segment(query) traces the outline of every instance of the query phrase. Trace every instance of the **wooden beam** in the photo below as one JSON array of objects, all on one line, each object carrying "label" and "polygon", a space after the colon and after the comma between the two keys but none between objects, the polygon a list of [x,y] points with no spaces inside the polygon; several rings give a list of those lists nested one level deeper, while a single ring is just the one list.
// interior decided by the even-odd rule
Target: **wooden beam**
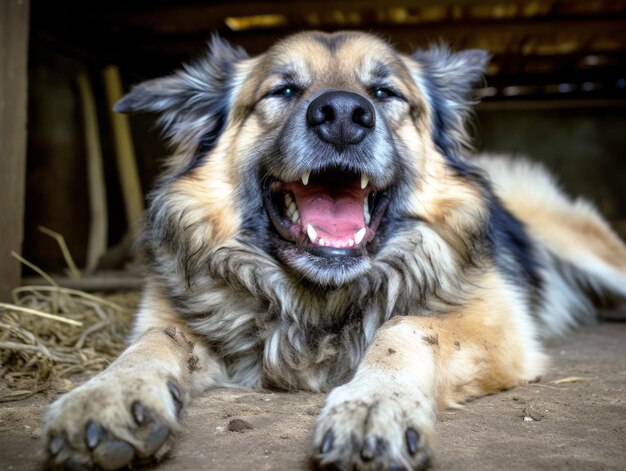
[{"label": "wooden beam", "polygon": [[128,116],[113,111],[114,105],[122,98],[123,94],[120,72],[118,67],[114,65],[108,65],[103,69],[103,74],[113,134],[118,171],[125,207],[129,232],[135,234],[139,227],[144,212],[144,200],[136,160],[129,120]]},{"label": "wooden beam", "polygon": [[100,257],[106,253],[108,236],[108,211],[106,195],[106,187],[101,143],[96,103],[90,78],[87,72],[82,71],[77,76],[77,82],[82,110],[83,128],[85,144],[88,190],[89,194],[90,214],[89,237],[86,257],[85,272],[92,273],[96,268]]},{"label": "wooden beam", "polygon": [[[453,22],[436,22],[412,25],[402,24],[395,25],[378,23],[366,24],[355,26],[345,25],[342,29],[372,31],[392,40],[402,50],[409,51],[416,47],[443,40],[457,47],[495,47],[499,49],[514,39],[532,36],[540,38],[570,38],[577,41],[582,31],[593,34],[595,38],[618,43],[621,47],[626,41],[626,17],[603,17],[559,19],[523,19]],[[178,31],[165,34],[160,34],[141,29],[137,30],[127,29],[114,34],[117,43],[130,45],[126,50],[118,51],[123,59],[139,50],[148,54],[147,61],[151,61],[156,57],[199,55],[203,50],[203,45],[209,38],[212,31],[206,30],[191,33]],[[294,32],[294,28],[288,27],[257,29],[233,32],[225,28],[217,32],[236,45],[240,45],[253,55],[262,52],[277,41]],[[588,48],[588,44],[581,42],[573,52],[580,53]],[[324,25],[317,29],[332,31],[337,29],[337,25]],[[503,53],[500,49],[493,53]]]},{"label": "wooden beam", "polygon": [[514,100],[490,101],[481,102],[476,106],[476,110],[480,113],[482,111],[507,111],[530,110],[545,110],[568,109],[593,109],[622,108],[626,108],[626,99],[620,98],[615,99],[576,99],[544,100],[530,100],[526,99]]},{"label": "wooden beam", "polygon": [[0,88],[0,301],[10,300],[10,290],[20,285],[21,265],[9,255],[12,249],[20,254],[23,240],[24,198],[26,155],[27,89],[27,61],[30,0],[5,0],[0,3]]},{"label": "wooden beam", "polygon": [[[139,274],[125,271],[103,271],[90,275],[86,275],[80,278],[74,278],[52,274],[54,280],[60,287],[73,289],[90,292],[97,291],[103,292],[136,290],[137,291],[141,289],[145,282],[144,278]],[[46,286],[50,284],[43,278],[34,276],[23,278],[23,286]]]},{"label": "wooden beam", "polygon": [[[482,5],[501,5],[503,0],[384,0],[353,0],[255,1],[213,1],[169,3],[162,5],[152,2],[144,3],[124,2],[124,14],[127,20],[144,27],[153,28],[160,32],[166,32],[181,26],[189,30],[201,31],[207,29],[207,25],[215,24],[227,17],[240,17],[273,14],[289,16],[300,16],[306,13],[324,16],[333,11],[354,12],[359,13],[395,9],[404,9],[413,10],[423,8],[474,7]],[[109,1],[101,12],[96,13],[99,17],[105,14],[105,18],[113,12]],[[525,0],[508,0],[507,4],[525,5]],[[552,4],[555,0],[536,0],[535,3]],[[582,4],[589,0],[569,0],[569,3]]]}]

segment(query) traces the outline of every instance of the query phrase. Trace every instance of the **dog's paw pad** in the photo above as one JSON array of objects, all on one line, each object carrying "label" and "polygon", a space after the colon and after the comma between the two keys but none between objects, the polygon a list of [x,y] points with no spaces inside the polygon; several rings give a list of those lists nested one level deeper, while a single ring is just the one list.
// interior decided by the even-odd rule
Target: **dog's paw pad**
[{"label": "dog's paw pad", "polygon": [[114,470],[119,469],[129,464],[133,459],[135,455],[135,450],[131,444],[121,440],[107,440],[98,445],[93,451],[93,461],[101,468],[107,470]]}]

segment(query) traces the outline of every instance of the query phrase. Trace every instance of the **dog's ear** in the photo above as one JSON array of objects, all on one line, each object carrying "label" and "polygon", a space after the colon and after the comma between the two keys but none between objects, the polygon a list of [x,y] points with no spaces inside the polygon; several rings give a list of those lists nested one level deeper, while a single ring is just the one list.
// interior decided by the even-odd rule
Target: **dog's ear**
[{"label": "dog's ear", "polygon": [[446,152],[458,151],[460,147],[467,145],[468,138],[465,129],[465,121],[474,101],[471,96],[473,86],[481,81],[490,57],[486,50],[472,49],[454,53],[444,46],[438,46],[423,50],[418,50],[412,55],[412,59],[420,65],[412,71],[417,84],[425,96],[432,111],[437,144]]},{"label": "dog's ear", "polygon": [[490,57],[486,50],[470,49],[454,53],[444,46],[437,46],[424,50],[417,50],[412,56],[422,67],[429,76],[446,96],[449,100],[466,101],[473,86],[482,79]]},{"label": "dog's ear", "polygon": [[215,35],[210,42],[208,51],[205,56],[172,75],[147,81],[136,86],[114,106],[114,111],[125,113],[141,111],[161,113],[159,122],[172,144],[177,146],[184,154],[206,152],[214,146],[225,124],[237,90],[243,80],[236,78],[236,65],[248,59],[247,53],[241,48],[236,48]]}]

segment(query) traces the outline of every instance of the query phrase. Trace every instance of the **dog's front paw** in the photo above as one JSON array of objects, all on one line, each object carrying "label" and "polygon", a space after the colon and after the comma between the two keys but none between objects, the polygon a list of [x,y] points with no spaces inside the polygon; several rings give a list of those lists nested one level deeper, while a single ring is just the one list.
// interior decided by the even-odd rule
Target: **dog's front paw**
[{"label": "dog's front paw", "polygon": [[107,371],[62,397],[50,407],[44,419],[43,448],[47,467],[54,469],[87,469],[91,468],[118,469],[130,464],[162,457],[169,448],[170,432],[177,427],[177,419],[185,400],[183,393],[175,380],[164,371],[151,367],[134,368],[130,367]]},{"label": "dog's front paw", "polygon": [[415,391],[391,390],[394,388],[381,388],[377,390],[350,383],[331,391],[317,421],[314,436],[314,459],[317,466],[322,469],[371,470],[417,470],[426,468],[430,464],[435,437],[433,404],[427,398],[418,396]]}]

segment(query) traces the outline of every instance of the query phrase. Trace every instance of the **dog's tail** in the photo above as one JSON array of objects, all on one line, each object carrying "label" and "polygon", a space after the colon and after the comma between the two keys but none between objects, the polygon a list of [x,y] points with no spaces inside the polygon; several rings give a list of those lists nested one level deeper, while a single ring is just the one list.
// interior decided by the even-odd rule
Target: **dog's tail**
[{"label": "dog's tail", "polygon": [[476,157],[476,161],[490,176],[496,193],[508,210],[523,222],[535,243],[543,281],[540,294],[538,315],[548,330],[547,334],[561,334],[579,324],[593,321],[597,315],[607,318],[626,320],[626,245],[615,233],[591,203],[581,198],[573,199],[561,190],[552,175],[542,166],[522,158],[483,155]]}]

